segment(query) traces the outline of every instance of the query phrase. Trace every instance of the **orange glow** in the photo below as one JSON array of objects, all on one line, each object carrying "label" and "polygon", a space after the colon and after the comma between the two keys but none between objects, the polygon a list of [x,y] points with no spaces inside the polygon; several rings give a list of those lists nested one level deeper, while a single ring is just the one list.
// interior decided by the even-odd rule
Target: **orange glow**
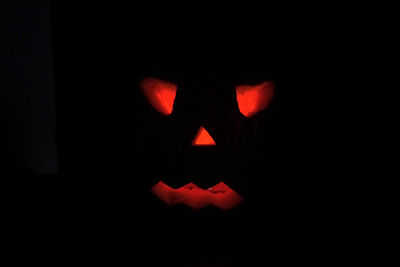
[{"label": "orange glow", "polygon": [[201,146],[216,145],[215,141],[213,139],[207,131],[202,127],[201,126],[195,138],[194,139],[192,144],[195,146]]},{"label": "orange glow", "polygon": [[157,79],[153,78],[145,78],[140,82],[140,86],[144,94],[150,103],[156,110],[165,115],[169,115],[172,113],[174,101],[176,96],[177,86],[174,84]]},{"label": "orange glow", "polygon": [[211,204],[223,210],[228,210],[236,206],[242,202],[242,197],[234,191],[228,187],[225,183],[221,182],[214,186],[210,188],[205,190],[192,183],[186,185],[177,189],[173,189],[164,183],[160,181],[150,189],[154,194],[164,202],[169,205],[174,205],[180,203],[186,204],[194,209],[198,209],[206,206]]},{"label": "orange glow", "polygon": [[267,107],[271,100],[273,96],[274,92],[274,82],[265,82],[254,86],[248,85],[236,86],[236,92],[237,100],[240,112],[246,117],[250,117],[254,115]]}]

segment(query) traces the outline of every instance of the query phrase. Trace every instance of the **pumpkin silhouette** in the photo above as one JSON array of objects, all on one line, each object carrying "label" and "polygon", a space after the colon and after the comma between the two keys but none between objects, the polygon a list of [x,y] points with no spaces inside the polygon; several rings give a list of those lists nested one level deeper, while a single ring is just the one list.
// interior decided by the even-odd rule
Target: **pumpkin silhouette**
[{"label": "pumpkin silhouette", "polygon": [[[189,43],[173,43],[166,41],[154,46],[143,55],[143,68],[137,84],[142,94],[143,131],[141,137],[141,163],[148,178],[146,185],[156,198],[155,202],[171,208],[178,206],[185,210],[184,206],[197,210],[210,206],[222,210],[228,211],[246,202],[249,191],[258,187],[256,180],[250,177],[255,175],[254,165],[256,161],[260,118],[271,112],[270,107],[273,102],[275,93],[275,82],[270,70],[263,67],[255,68],[247,49],[236,45],[233,41],[209,41],[193,41]],[[264,67],[269,62],[261,62]]]}]

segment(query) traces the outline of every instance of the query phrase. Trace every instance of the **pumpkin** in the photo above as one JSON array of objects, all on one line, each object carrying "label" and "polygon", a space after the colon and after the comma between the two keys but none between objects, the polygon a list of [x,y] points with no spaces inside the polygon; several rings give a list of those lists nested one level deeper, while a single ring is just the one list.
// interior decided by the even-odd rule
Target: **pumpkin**
[{"label": "pumpkin", "polygon": [[[173,205],[179,203],[185,204],[195,209],[197,209],[211,204],[224,210],[230,209],[242,202],[242,197],[233,190],[222,181],[216,185],[206,189],[201,188],[191,182],[177,189],[172,188],[160,180],[158,183],[151,188],[151,191],[168,205]],[[271,100],[274,92],[274,84],[270,81],[266,81],[259,84],[253,85],[239,85],[235,87],[237,103],[240,113],[246,117],[251,117],[266,108]],[[178,86],[175,84],[155,78],[146,77],[141,81],[140,86],[149,103],[161,114],[168,116],[172,114],[174,102]],[[192,146],[215,146],[216,144],[214,140],[207,130],[201,125],[192,142]]]},{"label": "pumpkin", "polygon": [[226,43],[205,41],[196,44],[195,48],[164,43],[164,46],[156,46],[151,52],[144,56],[143,71],[138,84],[144,98],[142,105],[144,129],[142,133],[142,164],[149,179],[147,185],[152,194],[166,206],[184,206],[197,210],[210,206],[227,211],[239,206],[246,200],[247,180],[244,173],[255,175],[248,169],[255,160],[257,143],[257,123],[259,115],[267,111],[274,98],[275,84],[272,77],[247,68],[246,55],[244,51]]}]

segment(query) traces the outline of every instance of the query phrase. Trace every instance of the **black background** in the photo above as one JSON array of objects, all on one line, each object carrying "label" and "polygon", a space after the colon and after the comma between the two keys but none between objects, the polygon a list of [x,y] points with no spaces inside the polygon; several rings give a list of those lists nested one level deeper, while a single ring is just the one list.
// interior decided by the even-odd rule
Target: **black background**
[{"label": "black background", "polygon": [[1,139],[0,141],[2,170],[12,174],[21,173],[53,173],[58,171],[56,140],[56,123],[52,47],[50,29],[50,9],[48,1],[35,2],[29,1],[6,1],[1,3],[0,12],[0,34],[1,38],[0,47],[0,110]]},{"label": "black background", "polygon": [[[66,252],[52,248],[48,250],[62,258],[69,259],[81,254],[100,259],[112,251],[132,254],[132,261],[146,260],[148,265],[155,263],[171,266],[251,266],[260,261],[269,262],[291,260],[294,255],[289,255],[295,239],[292,235],[298,224],[296,205],[288,174],[288,132],[287,119],[288,69],[291,61],[285,34],[262,20],[237,26],[224,18],[221,29],[212,23],[206,25],[202,19],[197,27],[179,17],[177,24],[170,23],[151,12],[142,14],[142,8],[119,4],[67,4],[52,2],[50,6],[51,14],[49,18],[53,51],[55,100],[57,128],[58,171],[45,175],[40,172],[29,171],[35,179],[27,188],[29,204],[23,204],[27,219],[37,222],[28,227],[46,234],[41,237],[35,234],[33,239],[46,240],[47,245],[60,244],[69,248]],[[217,60],[207,52],[202,63],[194,64],[201,75],[190,78],[194,81],[207,75],[221,77],[220,69],[230,69],[227,75],[237,83],[255,83],[264,78],[274,80],[277,86],[276,95],[269,109],[251,120],[251,133],[257,133],[248,141],[255,144],[250,150],[257,160],[245,164],[229,185],[247,196],[247,202],[231,211],[223,212],[211,206],[196,212],[184,206],[166,208],[147,189],[155,181],[153,176],[164,173],[163,161],[149,161],[152,155],[161,155],[166,151],[153,145],[152,141],[161,142],[162,136],[157,133],[150,137],[144,134],[158,123],[165,124],[168,119],[162,118],[150,108],[137,86],[139,79],[146,75],[158,75],[175,82],[182,78],[176,77],[174,61],[176,57],[164,54],[159,57],[171,59],[166,66],[148,67],[149,57],[159,48],[180,53],[179,46],[190,56],[194,54],[187,46],[202,48],[203,44],[223,52],[225,60]],[[236,46],[250,52],[243,58],[235,55]],[[168,182],[182,185],[182,174],[178,180],[171,174]],[[246,181],[246,187],[239,186],[246,175],[255,180]],[[184,121],[190,121],[191,115],[184,113]],[[106,251],[101,257],[91,251]],[[11,170],[26,172],[22,166]],[[212,185],[214,181],[207,181],[202,187]],[[221,108],[216,100],[211,106]],[[196,131],[199,124],[195,124],[192,131]],[[234,160],[242,161],[236,155]],[[111,257],[112,262],[119,259]]]}]

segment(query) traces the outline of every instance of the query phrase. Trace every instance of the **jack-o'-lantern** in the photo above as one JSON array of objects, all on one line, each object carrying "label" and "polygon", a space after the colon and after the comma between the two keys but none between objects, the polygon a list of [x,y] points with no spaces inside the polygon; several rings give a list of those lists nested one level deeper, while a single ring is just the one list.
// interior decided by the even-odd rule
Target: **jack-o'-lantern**
[{"label": "jack-o'-lantern", "polygon": [[137,82],[143,97],[142,114],[143,129],[141,139],[141,162],[144,172],[148,175],[146,185],[153,196],[155,203],[169,209],[181,207],[197,210],[212,207],[225,212],[239,207],[244,203],[251,189],[258,187],[257,181],[251,181],[256,172],[252,166],[257,158],[257,149],[259,137],[259,118],[268,113],[273,102],[276,91],[275,81],[269,69],[254,67],[246,50],[228,41],[222,42],[200,41],[182,44],[164,42],[155,45],[144,57],[143,70]]}]

